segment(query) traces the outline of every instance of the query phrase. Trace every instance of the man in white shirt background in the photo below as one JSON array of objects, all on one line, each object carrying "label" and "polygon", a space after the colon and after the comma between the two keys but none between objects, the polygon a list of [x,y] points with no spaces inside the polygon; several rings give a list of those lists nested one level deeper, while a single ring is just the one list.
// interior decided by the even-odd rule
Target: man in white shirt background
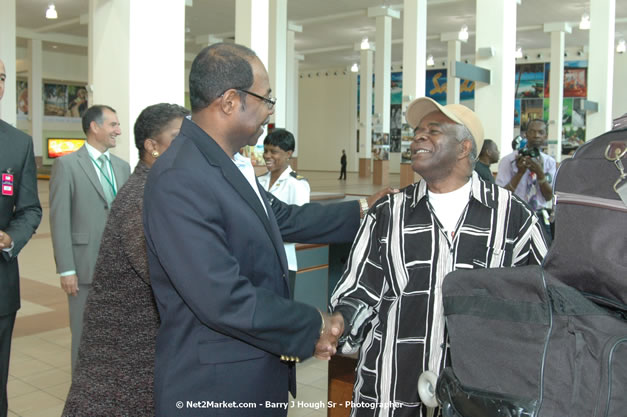
[{"label": "man in white shirt background", "polygon": [[496,180],[496,184],[513,192],[531,206],[541,220],[548,235],[551,235],[548,218],[548,211],[551,207],[551,201],[553,197],[552,184],[556,173],[557,167],[555,159],[541,150],[547,143],[547,124],[542,120],[536,119],[528,122],[526,132],[527,145],[507,155],[500,161]]}]

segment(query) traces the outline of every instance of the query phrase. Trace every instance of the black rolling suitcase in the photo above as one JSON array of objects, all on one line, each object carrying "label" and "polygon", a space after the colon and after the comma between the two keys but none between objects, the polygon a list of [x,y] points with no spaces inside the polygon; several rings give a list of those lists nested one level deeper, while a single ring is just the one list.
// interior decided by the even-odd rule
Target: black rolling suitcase
[{"label": "black rolling suitcase", "polygon": [[450,345],[452,367],[445,368],[437,381],[436,393],[444,417],[627,417],[627,178],[623,164],[627,165],[627,129],[607,133],[583,145],[572,158],[563,162],[556,177],[555,238],[542,266],[483,270],[457,271],[447,275],[443,285],[443,299]]}]

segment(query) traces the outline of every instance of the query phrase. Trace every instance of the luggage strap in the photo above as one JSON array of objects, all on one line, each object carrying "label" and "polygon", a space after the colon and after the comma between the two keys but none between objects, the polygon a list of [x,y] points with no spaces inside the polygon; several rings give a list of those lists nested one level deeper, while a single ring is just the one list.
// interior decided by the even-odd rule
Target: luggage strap
[{"label": "luggage strap", "polygon": [[614,184],[613,187],[615,191],[619,196],[625,205],[627,205],[627,174],[621,159],[623,159],[627,153],[627,141],[613,141],[608,144],[605,154],[606,159],[613,162],[619,171],[620,175]]},{"label": "luggage strap", "polygon": [[[587,206],[612,210],[627,213],[627,203],[618,200],[608,199],[604,198],[572,193],[560,192],[559,191],[554,193],[554,205],[563,204],[570,204]],[[624,191],[627,192],[627,187],[623,187]]]}]

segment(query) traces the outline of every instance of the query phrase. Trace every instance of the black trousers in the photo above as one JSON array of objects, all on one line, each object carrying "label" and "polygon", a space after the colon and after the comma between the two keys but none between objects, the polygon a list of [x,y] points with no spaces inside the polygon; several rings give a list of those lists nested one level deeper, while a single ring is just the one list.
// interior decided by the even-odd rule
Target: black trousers
[{"label": "black trousers", "polygon": [[7,417],[8,412],[7,391],[7,385],[9,369],[9,364],[11,345],[12,333],[14,326],[16,316],[16,312],[8,315],[0,316],[0,417]]},{"label": "black trousers", "polygon": [[342,165],[339,179],[346,179],[346,165]]}]

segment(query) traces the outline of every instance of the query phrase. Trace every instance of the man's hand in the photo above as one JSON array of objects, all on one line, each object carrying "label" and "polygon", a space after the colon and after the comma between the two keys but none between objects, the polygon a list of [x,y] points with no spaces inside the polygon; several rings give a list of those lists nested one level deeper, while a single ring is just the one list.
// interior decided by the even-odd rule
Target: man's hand
[{"label": "man's hand", "polygon": [[5,232],[1,230],[0,231],[0,250],[7,249],[11,247],[12,243],[12,238]]},{"label": "man's hand", "polygon": [[344,330],[344,321],[342,315],[339,313],[334,313],[333,315],[323,314],[324,324],[324,329],[316,345],[314,355],[317,359],[324,360],[330,360],[331,356],[335,354],[337,349],[338,341]]},{"label": "man's hand", "polygon": [[545,173],[544,172],[543,166],[540,161],[536,158],[532,158],[528,157],[528,169],[533,172],[537,175],[539,179],[544,178]]},{"label": "man's hand", "polygon": [[78,280],[77,275],[73,274],[74,275],[62,276],[60,278],[61,286],[64,291],[69,295],[76,296],[79,290],[78,287]]},{"label": "man's hand", "polygon": [[370,196],[366,199],[368,204],[368,207],[371,208],[374,204],[377,201],[383,197],[388,194],[398,193],[399,191],[400,190],[394,188],[388,187],[385,188]]},{"label": "man's hand", "polygon": [[530,157],[526,156],[518,156],[516,160],[516,164],[518,171],[518,173],[523,173],[528,169]]}]

